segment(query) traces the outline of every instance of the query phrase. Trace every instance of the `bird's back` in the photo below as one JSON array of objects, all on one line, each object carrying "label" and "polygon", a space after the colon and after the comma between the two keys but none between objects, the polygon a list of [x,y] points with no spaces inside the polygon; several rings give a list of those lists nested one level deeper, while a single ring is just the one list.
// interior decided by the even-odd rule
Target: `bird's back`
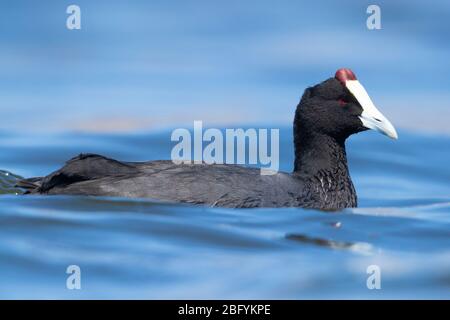
[{"label": "bird's back", "polygon": [[28,189],[30,193],[61,194],[128,197],[139,198],[150,198],[169,201],[227,207],[268,207],[295,206],[298,200],[302,185],[301,181],[286,173],[279,173],[272,175],[260,175],[260,169],[231,165],[185,164],[175,164],[171,161],[155,161],[139,163],[121,162],[98,155],[89,154],[76,157],[68,161],[64,167],[44,178],[23,181],[21,186]]}]

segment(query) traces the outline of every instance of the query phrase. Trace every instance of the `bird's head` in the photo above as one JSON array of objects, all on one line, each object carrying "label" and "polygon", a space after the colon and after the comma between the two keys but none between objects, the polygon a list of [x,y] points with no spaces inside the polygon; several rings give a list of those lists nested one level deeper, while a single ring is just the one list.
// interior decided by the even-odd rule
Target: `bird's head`
[{"label": "bird's head", "polygon": [[369,129],[373,129],[394,139],[398,138],[397,132],[391,123],[375,106],[365,89],[357,79],[355,75],[350,69],[342,68],[337,71],[334,77],[312,87],[306,89],[304,94],[297,108],[295,117],[294,126],[303,133],[322,133],[341,140],[345,140],[349,135]]}]

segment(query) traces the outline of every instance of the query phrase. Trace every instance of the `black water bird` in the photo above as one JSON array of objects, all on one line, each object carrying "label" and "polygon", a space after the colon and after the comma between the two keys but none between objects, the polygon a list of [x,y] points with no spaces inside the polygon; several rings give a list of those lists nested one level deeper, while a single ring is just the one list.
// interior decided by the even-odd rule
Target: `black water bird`
[{"label": "black water bird", "polygon": [[175,164],[171,161],[129,162],[122,162],[93,154],[82,154],[68,161],[65,166],[45,177],[26,179],[18,183],[28,194],[114,196],[140,198],[151,198],[165,201],[207,205],[212,206],[244,208],[259,207],[283,207],[288,206],[313,208],[331,210],[357,206],[357,196],[349,174],[346,155],[345,142],[350,135],[369,129],[374,129],[396,140],[397,134],[393,126],[375,107],[366,91],[350,69],[339,69],[334,77],[312,87],[306,89],[296,110],[293,129],[294,137],[295,158],[294,169],[292,173],[279,172],[273,175],[261,175],[260,170],[236,165],[209,164]]}]

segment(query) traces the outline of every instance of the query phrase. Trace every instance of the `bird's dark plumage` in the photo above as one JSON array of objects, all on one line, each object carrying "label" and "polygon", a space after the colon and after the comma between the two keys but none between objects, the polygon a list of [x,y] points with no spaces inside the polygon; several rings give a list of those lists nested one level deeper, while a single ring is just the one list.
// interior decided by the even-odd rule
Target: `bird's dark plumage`
[{"label": "bird's dark plumage", "polygon": [[294,130],[295,164],[293,173],[278,173],[274,175],[261,175],[259,169],[242,167],[237,165],[175,164],[171,161],[154,161],[141,163],[121,162],[98,155],[90,154],[82,154],[68,161],[65,166],[46,177],[26,179],[17,184],[31,194],[59,194],[150,198],[168,201],[215,206],[244,208],[293,206],[331,210],[357,206],[357,197],[348,170],[345,146],[345,141],[350,135],[367,129],[360,118],[364,109],[353,94],[347,88],[338,77],[329,79],[316,86],[306,89],[295,113]]}]

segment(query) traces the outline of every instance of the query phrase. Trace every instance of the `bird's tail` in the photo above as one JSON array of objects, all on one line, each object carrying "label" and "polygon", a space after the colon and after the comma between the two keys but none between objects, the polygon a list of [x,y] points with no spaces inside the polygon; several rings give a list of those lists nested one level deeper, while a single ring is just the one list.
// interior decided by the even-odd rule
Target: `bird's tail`
[{"label": "bird's tail", "polygon": [[41,185],[42,177],[37,177],[33,178],[23,179],[17,181],[15,187],[23,189],[27,190],[24,192],[26,193],[31,193],[38,192]]}]

